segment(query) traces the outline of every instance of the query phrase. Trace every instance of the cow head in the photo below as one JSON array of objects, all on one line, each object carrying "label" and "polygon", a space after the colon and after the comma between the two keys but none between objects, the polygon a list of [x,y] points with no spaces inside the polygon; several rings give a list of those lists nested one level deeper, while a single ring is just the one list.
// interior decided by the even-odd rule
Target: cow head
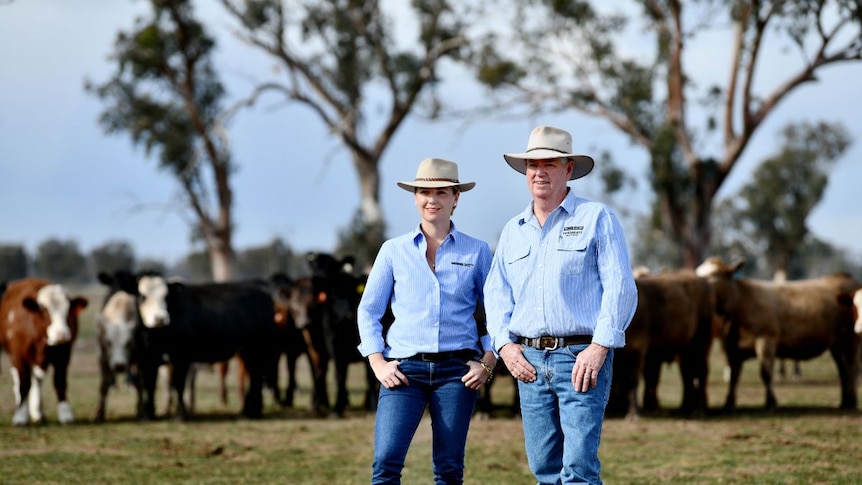
[{"label": "cow head", "polygon": [[134,339],[134,330],[136,322],[135,307],[135,300],[133,296],[123,291],[117,291],[110,295],[102,311],[96,318],[99,334],[99,342],[104,361],[113,372],[125,372],[131,364]]},{"label": "cow head", "polygon": [[319,303],[315,296],[312,280],[309,278],[301,278],[293,282],[286,290],[287,302],[287,310],[295,325],[299,330],[307,327],[310,322],[311,318],[310,314],[313,307]]},{"label": "cow head", "polygon": [[57,284],[49,284],[39,289],[35,299],[29,298],[24,299],[24,305],[28,310],[36,312],[43,312],[47,315],[49,322],[46,332],[47,338],[47,345],[54,346],[70,342],[74,336],[74,332],[77,328],[77,319],[79,314],[87,305],[87,299],[80,297],[70,299],[61,285]]},{"label": "cow head", "polygon": [[735,273],[744,266],[745,260],[741,259],[730,265],[726,264],[720,257],[711,257],[707,259],[695,269],[695,274],[699,277],[706,279],[710,283],[715,299],[715,310],[718,315],[725,315],[727,307],[733,307],[736,303],[735,287],[733,283]]},{"label": "cow head", "polygon": [[141,322],[146,328],[157,328],[166,326],[170,324],[170,318],[167,301],[169,287],[166,278],[154,272],[145,272],[136,276],[125,272],[117,273],[117,282],[120,289],[136,297],[138,305],[138,310]]}]

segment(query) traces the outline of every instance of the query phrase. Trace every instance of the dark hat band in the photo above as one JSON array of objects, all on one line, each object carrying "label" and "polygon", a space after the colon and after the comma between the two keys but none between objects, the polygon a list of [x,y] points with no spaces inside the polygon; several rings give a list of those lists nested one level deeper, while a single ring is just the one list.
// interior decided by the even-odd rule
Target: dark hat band
[{"label": "dark hat band", "polygon": [[528,149],[526,152],[528,153],[535,150],[545,150],[554,151],[562,154],[566,154],[566,152],[562,150],[557,149],[548,147],[535,147]]},{"label": "dark hat band", "polygon": [[441,181],[455,183],[460,183],[457,179],[443,178],[418,178],[414,179],[414,181],[415,182],[423,181],[428,182],[439,182]]}]

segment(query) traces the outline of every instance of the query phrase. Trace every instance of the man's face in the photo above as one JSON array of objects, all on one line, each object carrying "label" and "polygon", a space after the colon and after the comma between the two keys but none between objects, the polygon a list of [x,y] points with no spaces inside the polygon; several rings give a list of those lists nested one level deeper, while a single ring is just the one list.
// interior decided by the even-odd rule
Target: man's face
[{"label": "man's face", "polygon": [[561,200],[565,196],[567,184],[573,169],[573,162],[564,158],[557,158],[553,159],[526,160],[526,178],[529,190],[534,199],[550,199]]}]

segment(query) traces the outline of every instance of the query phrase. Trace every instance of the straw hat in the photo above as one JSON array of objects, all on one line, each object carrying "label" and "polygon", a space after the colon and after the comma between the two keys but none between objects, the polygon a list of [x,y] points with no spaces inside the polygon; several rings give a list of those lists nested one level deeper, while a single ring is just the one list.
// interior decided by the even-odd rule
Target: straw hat
[{"label": "straw hat", "polygon": [[504,158],[511,167],[522,174],[526,174],[526,160],[534,160],[560,158],[566,158],[574,162],[574,168],[569,180],[578,179],[588,174],[594,168],[594,161],[591,157],[584,155],[576,155],[572,153],[572,137],[568,132],[561,129],[548,126],[537,126],[530,135],[526,152],[522,153],[504,154]]},{"label": "straw hat", "polygon": [[398,186],[407,191],[414,192],[416,188],[428,188],[455,187],[461,192],[465,192],[470,190],[475,186],[475,182],[469,182],[461,183],[458,178],[458,171],[457,164],[447,160],[435,158],[426,158],[419,165],[415,179],[411,182],[405,181],[397,182]]}]

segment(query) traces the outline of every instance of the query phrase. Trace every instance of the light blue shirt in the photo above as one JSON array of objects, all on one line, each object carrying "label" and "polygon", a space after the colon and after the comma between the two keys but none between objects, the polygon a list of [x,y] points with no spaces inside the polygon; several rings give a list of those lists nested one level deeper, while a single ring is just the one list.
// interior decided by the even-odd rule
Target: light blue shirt
[{"label": "light blue shirt", "polygon": [[[388,358],[405,358],[420,353],[436,353],[473,348],[478,353],[492,350],[488,334],[479,337],[474,316],[477,303],[483,296],[483,286],[487,277],[492,257],[488,244],[458,231],[452,222],[449,234],[436,252],[436,274],[429,266],[425,257],[427,242],[419,226],[412,232],[386,241],[381,247],[370,272],[358,309],[358,323],[361,342],[358,348],[363,357],[379,351]],[[384,340],[381,320],[390,301],[395,319]]]},{"label": "light blue shirt", "polygon": [[624,347],[626,330],[637,307],[637,291],[631,270],[627,247],[622,229],[613,211],[605,205],[578,197],[570,190],[561,204],[547,219],[541,228],[530,204],[525,211],[508,221],[502,232],[484,289],[488,329],[494,348],[498,350],[507,343],[516,341],[517,337],[593,335],[593,342],[611,348]]}]

